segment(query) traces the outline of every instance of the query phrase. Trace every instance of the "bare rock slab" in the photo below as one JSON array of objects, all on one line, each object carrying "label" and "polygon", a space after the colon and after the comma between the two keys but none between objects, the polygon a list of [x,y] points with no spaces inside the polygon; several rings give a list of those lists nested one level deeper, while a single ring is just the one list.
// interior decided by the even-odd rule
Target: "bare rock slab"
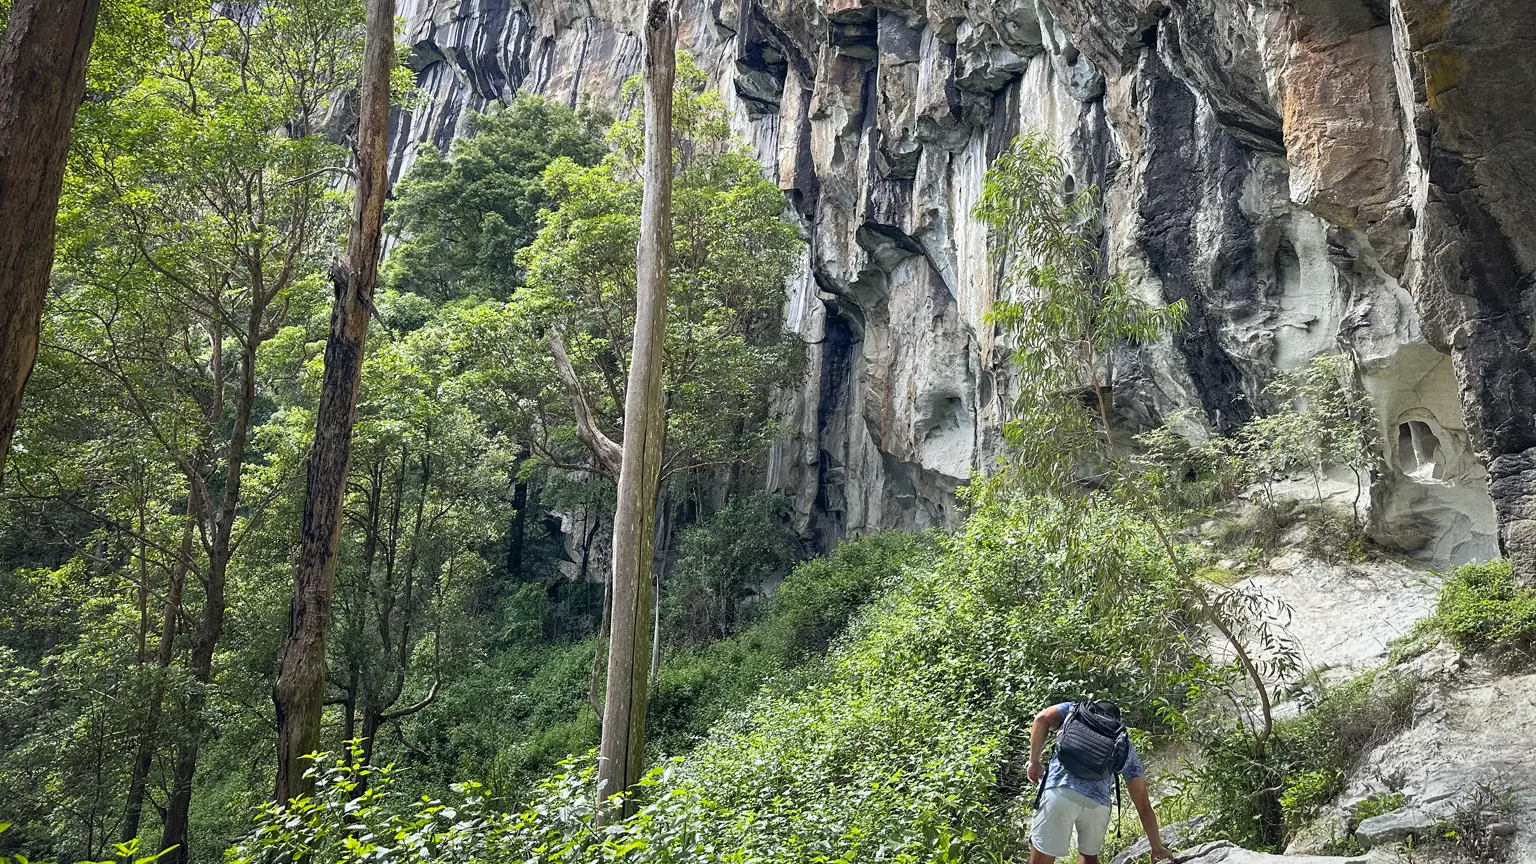
[{"label": "bare rock slab", "polygon": [[1173,859],[1180,864],[1360,864],[1368,859],[1364,856],[1347,857],[1343,856],[1279,855],[1257,852],[1237,846],[1227,841],[1216,841],[1176,852]]},{"label": "bare rock slab", "polygon": [[1399,842],[1412,837],[1422,837],[1434,828],[1437,820],[1431,815],[1412,806],[1363,820],[1356,829],[1355,836],[1360,844],[1368,848],[1380,845]]}]

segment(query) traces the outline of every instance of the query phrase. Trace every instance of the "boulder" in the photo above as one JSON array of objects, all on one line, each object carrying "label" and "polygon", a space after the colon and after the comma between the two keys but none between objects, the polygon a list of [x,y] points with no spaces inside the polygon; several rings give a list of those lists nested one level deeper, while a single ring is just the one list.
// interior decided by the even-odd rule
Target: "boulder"
[{"label": "boulder", "polygon": [[[1178,822],[1163,826],[1160,833],[1164,842],[1169,848],[1173,848],[1198,831],[1205,821],[1204,817],[1198,817],[1184,822]],[[1150,850],[1150,845],[1146,837],[1142,836],[1115,856],[1111,864],[1123,864],[1145,858]]]}]

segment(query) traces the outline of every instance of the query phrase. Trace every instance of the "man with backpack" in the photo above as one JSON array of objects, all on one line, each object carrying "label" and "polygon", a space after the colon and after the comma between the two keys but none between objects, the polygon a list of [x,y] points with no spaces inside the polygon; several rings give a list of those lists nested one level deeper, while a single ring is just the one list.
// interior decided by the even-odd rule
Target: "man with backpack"
[{"label": "man with backpack", "polygon": [[[1039,786],[1032,826],[1030,864],[1050,864],[1068,853],[1075,829],[1080,864],[1097,864],[1111,817],[1111,795],[1118,802],[1119,780],[1122,776],[1150,844],[1150,860],[1174,859],[1161,840],[1158,822],[1149,799],[1142,766],[1115,705],[1109,702],[1068,702],[1049,707],[1037,715],[1031,728],[1028,778]],[[1041,761],[1045,739],[1051,729],[1061,729],[1048,768]]]}]

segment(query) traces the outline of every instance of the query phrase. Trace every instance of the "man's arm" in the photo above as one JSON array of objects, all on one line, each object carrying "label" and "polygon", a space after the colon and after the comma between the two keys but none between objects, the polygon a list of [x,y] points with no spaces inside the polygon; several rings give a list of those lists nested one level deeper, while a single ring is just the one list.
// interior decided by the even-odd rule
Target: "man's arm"
[{"label": "man's arm", "polygon": [[1050,730],[1060,727],[1064,720],[1064,715],[1057,707],[1053,706],[1039,712],[1033,722],[1030,735],[1030,754],[1027,775],[1032,783],[1039,783],[1045,777],[1045,767],[1041,762],[1045,740]]},{"label": "man's arm", "polygon": [[1126,780],[1126,788],[1131,798],[1150,845],[1150,858],[1154,862],[1161,858],[1173,861],[1172,855],[1163,844],[1160,834],[1158,820],[1150,800],[1144,777],[1136,777]]}]

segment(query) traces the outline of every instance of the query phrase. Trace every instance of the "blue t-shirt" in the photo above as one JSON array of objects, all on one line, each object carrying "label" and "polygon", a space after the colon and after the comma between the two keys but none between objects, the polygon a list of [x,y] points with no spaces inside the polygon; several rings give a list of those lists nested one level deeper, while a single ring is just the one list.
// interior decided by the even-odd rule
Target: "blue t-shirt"
[{"label": "blue t-shirt", "polygon": [[[1115,779],[1111,777],[1103,780],[1085,780],[1072,774],[1053,756],[1049,765],[1045,786],[1048,789],[1063,785],[1105,806],[1111,806],[1113,799]],[[1128,780],[1144,776],[1144,769],[1133,745],[1129,745],[1127,757],[1121,776]],[[1074,707],[1075,703],[1068,702],[1053,706],[1064,715]]]}]

